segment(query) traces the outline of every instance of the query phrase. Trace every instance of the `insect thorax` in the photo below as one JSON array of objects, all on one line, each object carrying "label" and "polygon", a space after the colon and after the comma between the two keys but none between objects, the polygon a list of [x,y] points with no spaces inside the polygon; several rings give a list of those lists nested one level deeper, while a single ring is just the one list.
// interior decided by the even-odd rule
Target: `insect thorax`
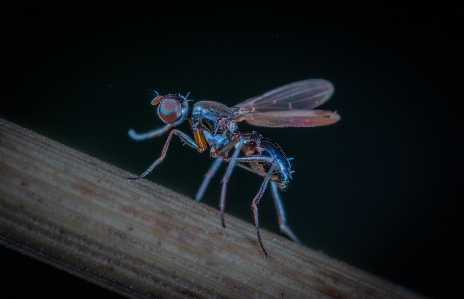
[{"label": "insect thorax", "polygon": [[223,133],[224,131],[228,131],[235,132],[237,129],[235,122],[232,118],[233,116],[232,112],[230,108],[222,104],[216,102],[210,101],[201,101],[194,104],[192,109],[191,118],[193,125],[197,128],[201,130],[207,130],[214,135]]}]

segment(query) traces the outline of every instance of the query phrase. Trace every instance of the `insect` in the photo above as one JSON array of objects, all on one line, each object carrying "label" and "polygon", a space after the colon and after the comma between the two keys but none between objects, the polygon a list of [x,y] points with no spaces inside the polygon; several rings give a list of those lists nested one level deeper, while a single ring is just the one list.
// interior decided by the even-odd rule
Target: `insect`
[{"label": "insect", "polygon": [[[271,188],[278,214],[278,218],[281,231],[294,241],[300,243],[298,239],[287,224],[282,202],[277,190],[286,188],[291,177],[290,163],[280,146],[256,132],[247,133],[239,131],[237,123],[243,121],[255,126],[274,127],[309,127],[327,125],[337,122],[341,117],[334,111],[312,110],[327,101],[333,93],[333,86],[329,81],[321,79],[310,79],[289,84],[270,91],[260,96],[249,99],[233,107],[229,107],[214,101],[197,101],[190,110],[186,96],[171,94],[163,96],[157,95],[152,101],[152,105],[158,105],[158,116],[167,125],[149,132],[140,134],[131,129],[128,134],[135,140],[142,140],[159,136],[170,131],[159,158],[140,176],[128,178],[135,181],[146,176],[165,159],[172,136],[177,135],[184,143],[201,153],[210,147],[210,156],[216,159],[207,174],[196,196],[196,201],[201,199],[210,180],[218,169],[223,161],[228,162],[227,168],[222,180],[220,203],[221,223],[225,227],[224,214],[227,185],[235,164],[264,177],[263,183],[253,201],[252,207],[258,240],[265,257],[268,257],[259,233],[258,214],[257,205],[264,192],[269,181],[271,181]],[[193,132],[193,139],[185,133],[173,128],[187,120]]]}]

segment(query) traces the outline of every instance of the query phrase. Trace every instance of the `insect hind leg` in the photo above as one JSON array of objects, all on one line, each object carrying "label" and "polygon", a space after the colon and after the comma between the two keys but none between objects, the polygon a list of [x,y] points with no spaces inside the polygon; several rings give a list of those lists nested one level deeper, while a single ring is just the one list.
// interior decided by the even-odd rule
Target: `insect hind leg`
[{"label": "insect hind leg", "polygon": [[261,238],[259,229],[258,210],[258,204],[268,184],[270,177],[276,166],[276,161],[274,160],[268,172],[264,178],[264,180],[257,194],[253,200],[252,205],[252,206],[254,221],[255,226],[258,239],[260,246],[266,258],[268,257],[268,255],[263,245]]},{"label": "insect hind leg", "polygon": [[299,239],[296,236],[287,224],[287,222],[283,205],[282,200],[278,192],[279,192],[277,185],[273,182],[271,182],[271,188],[277,213],[279,225],[281,232],[295,242],[301,245],[303,245]]}]

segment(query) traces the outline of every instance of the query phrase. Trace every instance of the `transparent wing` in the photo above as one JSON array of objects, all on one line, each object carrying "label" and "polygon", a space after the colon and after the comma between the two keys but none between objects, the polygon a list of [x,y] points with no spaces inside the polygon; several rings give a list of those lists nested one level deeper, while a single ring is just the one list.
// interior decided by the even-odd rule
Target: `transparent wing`
[{"label": "transparent wing", "polygon": [[260,96],[249,99],[233,107],[234,113],[234,119],[237,121],[246,121],[252,125],[272,127],[304,127],[326,125],[337,122],[341,117],[335,112],[316,110],[312,110],[327,101],[333,93],[334,87],[329,81],[322,79],[310,79],[292,83],[270,91]]},{"label": "transparent wing", "polygon": [[[334,90],[333,86],[329,81],[322,79],[311,79],[292,83],[270,91],[260,96],[249,99],[239,104],[234,106],[234,108],[245,108],[252,107],[260,112],[264,112],[286,110],[294,109],[301,110],[310,110],[322,104],[330,98]],[[245,112],[249,109],[238,109]]]},{"label": "transparent wing", "polygon": [[320,110],[289,110],[287,111],[282,111],[259,113],[253,113],[251,117],[246,116],[239,117],[237,121],[245,120],[249,124],[257,126],[274,127],[310,127],[328,125],[332,124],[340,120],[340,115],[335,112]]}]

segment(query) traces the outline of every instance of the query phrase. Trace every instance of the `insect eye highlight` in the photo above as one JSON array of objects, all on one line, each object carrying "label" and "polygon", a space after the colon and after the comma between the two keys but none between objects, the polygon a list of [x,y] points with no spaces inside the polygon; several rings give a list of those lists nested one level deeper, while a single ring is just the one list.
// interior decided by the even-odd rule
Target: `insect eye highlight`
[{"label": "insect eye highlight", "polygon": [[178,100],[174,98],[167,98],[160,102],[158,108],[158,114],[161,119],[165,122],[169,124],[175,123],[182,115],[182,103]]}]

